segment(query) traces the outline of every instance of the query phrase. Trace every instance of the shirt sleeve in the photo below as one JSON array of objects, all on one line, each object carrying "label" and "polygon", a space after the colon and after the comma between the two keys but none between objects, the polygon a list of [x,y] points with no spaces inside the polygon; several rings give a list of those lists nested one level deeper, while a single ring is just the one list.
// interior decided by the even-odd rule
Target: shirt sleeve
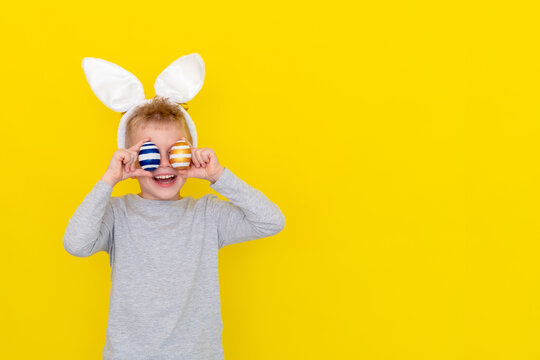
[{"label": "shirt sleeve", "polygon": [[70,219],[63,238],[63,245],[66,251],[70,254],[79,257],[87,257],[100,251],[104,251],[110,254],[113,238],[113,233],[114,215],[111,200],[111,196],[113,189],[110,185],[100,179],[94,186],[90,193],[88,193],[80,205],[79,205]]},{"label": "shirt sleeve", "polygon": [[285,217],[279,207],[268,199],[262,192],[252,187],[238,177],[230,169],[225,168],[219,179],[214,183],[210,187],[231,201],[220,200],[216,195],[209,196],[209,207],[210,215],[216,219],[218,231],[218,249],[228,245],[275,235],[285,227]]}]

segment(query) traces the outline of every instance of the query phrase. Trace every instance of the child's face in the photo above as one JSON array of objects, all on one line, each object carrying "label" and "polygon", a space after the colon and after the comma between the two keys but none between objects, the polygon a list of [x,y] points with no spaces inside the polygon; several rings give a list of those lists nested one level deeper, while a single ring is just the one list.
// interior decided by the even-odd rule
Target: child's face
[{"label": "child's face", "polygon": [[[172,166],[169,161],[169,150],[180,138],[184,137],[187,139],[186,135],[182,129],[175,125],[163,126],[159,128],[152,124],[148,124],[145,128],[135,130],[131,137],[132,143],[136,143],[147,137],[158,147],[160,154],[160,164],[158,168],[153,171],[154,177],[142,177],[137,177],[141,190],[141,197],[148,199],[159,200],[177,200],[181,199],[179,192],[186,180]],[[174,181],[170,184],[161,184],[153,178],[158,175],[166,175],[168,174],[175,175]],[[141,168],[137,160],[136,167]]]}]

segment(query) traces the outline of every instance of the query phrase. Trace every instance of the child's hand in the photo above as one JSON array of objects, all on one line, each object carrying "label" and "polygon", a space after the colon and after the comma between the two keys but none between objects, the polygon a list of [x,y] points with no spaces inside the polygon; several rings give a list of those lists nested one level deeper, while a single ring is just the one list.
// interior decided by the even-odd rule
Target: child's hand
[{"label": "child's hand", "polygon": [[189,169],[177,170],[180,175],[185,178],[193,177],[207,180],[214,183],[218,180],[225,168],[219,164],[217,157],[213,149],[209,148],[194,148],[186,138],[181,138],[188,142],[191,149],[191,165]]},{"label": "child's hand", "polygon": [[135,164],[138,160],[138,152],[143,143],[151,139],[147,137],[128,149],[118,149],[113,155],[108,168],[102,178],[102,180],[108,183],[113,187],[119,182],[124,180],[130,177],[134,178],[138,176],[153,176],[152,172],[144,170],[141,168],[136,168]]}]

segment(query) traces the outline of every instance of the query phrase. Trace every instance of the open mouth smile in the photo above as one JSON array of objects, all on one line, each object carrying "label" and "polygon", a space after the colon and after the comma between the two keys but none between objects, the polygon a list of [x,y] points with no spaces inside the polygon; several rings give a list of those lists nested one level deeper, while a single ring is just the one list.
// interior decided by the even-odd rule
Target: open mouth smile
[{"label": "open mouth smile", "polygon": [[170,174],[168,175],[158,175],[153,177],[153,181],[158,185],[161,187],[169,187],[173,185],[176,181],[177,177],[178,176]]}]

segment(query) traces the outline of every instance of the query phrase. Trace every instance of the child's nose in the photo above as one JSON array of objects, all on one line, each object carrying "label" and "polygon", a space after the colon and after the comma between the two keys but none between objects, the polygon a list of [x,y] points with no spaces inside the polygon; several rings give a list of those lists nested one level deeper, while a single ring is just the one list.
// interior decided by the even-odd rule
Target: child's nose
[{"label": "child's nose", "polygon": [[160,167],[172,167],[169,160],[169,156],[168,152],[165,154],[161,154],[160,157]]}]

